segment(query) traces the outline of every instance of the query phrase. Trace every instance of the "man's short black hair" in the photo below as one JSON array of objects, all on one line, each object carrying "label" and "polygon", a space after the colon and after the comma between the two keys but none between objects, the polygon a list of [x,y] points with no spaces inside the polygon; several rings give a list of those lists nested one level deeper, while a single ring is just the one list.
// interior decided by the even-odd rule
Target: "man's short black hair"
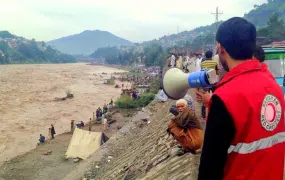
[{"label": "man's short black hair", "polygon": [[226,50],[232,58],[238,60],[251,59],[256,45],[256,29],[254,25],[246,20],[242,18],[238,17],[234,17],[222,23],[219,28],[217,32],[216,37],[217,42],[221,44]]},{"label": "man's short black hair", "polygon": [[205,54],[205,57],[208,59],[212,58],[213,54],[213,52],[209,50],[207,50]]},{"label": "man's short black hair", "polygon": [[257,59],[260,61],[258,62],[264,62],[265,60],[265,53],[262,47],[260,46],[256,46],[253,56]]}]

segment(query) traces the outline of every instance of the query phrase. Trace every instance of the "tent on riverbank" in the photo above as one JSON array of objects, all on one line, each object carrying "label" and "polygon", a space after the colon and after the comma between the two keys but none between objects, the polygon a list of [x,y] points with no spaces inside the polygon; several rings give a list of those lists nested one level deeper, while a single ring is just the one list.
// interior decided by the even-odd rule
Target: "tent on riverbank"
[{"label": "tent on riverbank", "polygon": [[93,132],[82,130],[78,128],[77,127],[74,131],[73,135],[67,150],[66,154],[66,158],[77,158],[86,159],[98,149],[100,148],[100,146],[108,140],[107,136],[104,133],[100,132]]}]

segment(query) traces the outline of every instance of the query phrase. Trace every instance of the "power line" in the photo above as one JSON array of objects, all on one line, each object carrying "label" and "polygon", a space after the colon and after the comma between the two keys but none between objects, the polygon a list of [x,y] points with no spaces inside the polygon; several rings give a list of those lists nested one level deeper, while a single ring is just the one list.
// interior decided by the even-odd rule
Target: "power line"
[{"label": "power line", "polygon": [[223,14],[223,13],[219,11],[219,7],[216,7],[216,11],[217,12],[213,13],[210,14],[215,15],[215,22],[216,28],[214,34],[214,45],[213,49],[215,52],[215,46],[216,42],[215,37],[218,29],[219,23],[219,16]]},{"label": "power line", "polygon": [[[219,11],[219,7],[216,7],[216,12],[214,13],[210,13],[214,15],[215,15],[216,25],[217,27],[217,23],[219,22],[219,15],[222,15],[224,13],[220,12]],[[217,30],[217,29],[216,28],[216,30]]]}]

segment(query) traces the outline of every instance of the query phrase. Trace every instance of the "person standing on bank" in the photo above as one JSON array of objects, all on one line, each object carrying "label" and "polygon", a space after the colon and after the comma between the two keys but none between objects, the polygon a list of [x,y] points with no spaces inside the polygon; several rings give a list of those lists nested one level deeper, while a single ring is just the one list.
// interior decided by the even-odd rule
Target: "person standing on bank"
[{"label": "person standing on bank", "polygon": [[55,133],[56,135],[55,129],[52,123],[51,126],[51,136],[53,140],[54,138]]},{"label": "person standing on bank", "polygon": [[282,90],[266,67],[261,65],[257,60],[252,60],[252,58],[256,43],[256,30],[255,26],[242,18],[234,17],[221,24],[217,32],[216,38],[218,45],[218,52],[221,63],[223,67],[227,72],[220,82],[218,83],[210,101],[209,112],[200,162],[198,180],[283,180],[285,144],[284,107],[284,99]]}]

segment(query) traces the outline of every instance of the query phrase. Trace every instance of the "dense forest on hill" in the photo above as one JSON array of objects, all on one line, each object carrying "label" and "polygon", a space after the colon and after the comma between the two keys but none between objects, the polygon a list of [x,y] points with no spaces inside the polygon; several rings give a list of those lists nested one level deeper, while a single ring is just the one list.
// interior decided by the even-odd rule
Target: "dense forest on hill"
[{"label": "dense forest on hill", "polygon": [[76,58],[70,55],[64,54],[48,46],[43,42],[37,42],[34,40],[28,40],[26,39],[12,34],[7,31],[0,31],[0,64],[26,63],[63,63],[76,62]]},{"label": "dense forest on hill", "polygon": [[16,36],[12,34],[7,31],[0,31],[0,38],[16,38]]},{"label": "dense forest on hill", "polygon": [[[198,49],[202,47],[210,47],[210,45],[213,45],[214,39],[213,35],[215,31],[216,27],[216,23],[210,24],[212,25],[201,26],[189,31],[184,31],[180,33],[162,37],[156,40],[145,42],[143,43],[145,44],[158,43],[164,47],[179,46],[185,47],[190,47],[194,49]],[[277,13],[279,16],[280,21],[285,19],[285,0],[268,0],[267,2],[259,5],[254,5],[252,10],[244,14],[244,18],[248,20],[254,24],[257,28],[259,32],[259,30],[268,26],[268,22],[273,15]],[[264,43],[270,43],[277,40],[285,40],[285,38],[282,39],[283,36],[276,38],[269,37],[269,31],[267,35],[264,31],[257,34],[260,36],[266,37]],[[219,21],[218,25],[222,23],[224,21]]]},{"label": "dense forest on hill", "polygon": [[277,13],[280,15],[281,19],[284,19],[285,17],[285,0],[268,0],[268,2],[260,5],[254,5],[254,9],[249,12],[244,14],[244,18],[248,20],[258,27],[267,26],[267,23],[272,15],[276,13]]},{"label": "dense forest on hill", "polygon": [[[98,48],[90,57],[97,58],[105,58],[107,64],[115,64],[130,65],[138,62],[138,57],[141,57],[143,63],[147,66],[151,66],[156,65],[160,66],[168,54],[167,48],[163,48],[163,46],[158,43],[152,43],[145,46],[142,52],[137,52],[131,48],[128,50],[121,50],[116,47],[112,47]],[[283,19],[276,13],[269,18],[266,26],[258,29],[257,34],[258,36],[262,36],[264,39],[264,44],[268,44],[274,41],[280,41],[285,39],[285,24]],[[197,36],[192,42],[186,41],[182,46],[186,47],[190,47],[190,49],[194,51],[198,51],[202,47],[211,49],[213,47],[208,45],[208,44],[212,45],[215,37],[213,33],[210,33]]]},{"label": "dense forest on hill", "polygon": [[[133,47],[127,50],[121,50],[116,47],[112,47],[98,48],[95,52],[90,55],[90,57],[95,58],[104,58],[107,64],[112,64],[131,65],[135,63],[141,63],[145,64],[147,66],[160,66],[164,63],[163,62],[167,55],[166,49],[164,49],[161,45],[153,43],[148,45],[144,47],[143,51],[141,52],[136,51]],[[140,60],[141,58],[141,62],[139,62]]]},{"label": "dense forest on hill", "polygon": [[264,39],[263,43],[261,44],[269,44],[274,41],[281,41],[285,40],[285,24],[283,18],[281,17],[276,13],[277,14],[273,14],[269,19],[266,27],[261,27],[263,28],[258,29],[257,34],[259,37],[263,37]]}]

